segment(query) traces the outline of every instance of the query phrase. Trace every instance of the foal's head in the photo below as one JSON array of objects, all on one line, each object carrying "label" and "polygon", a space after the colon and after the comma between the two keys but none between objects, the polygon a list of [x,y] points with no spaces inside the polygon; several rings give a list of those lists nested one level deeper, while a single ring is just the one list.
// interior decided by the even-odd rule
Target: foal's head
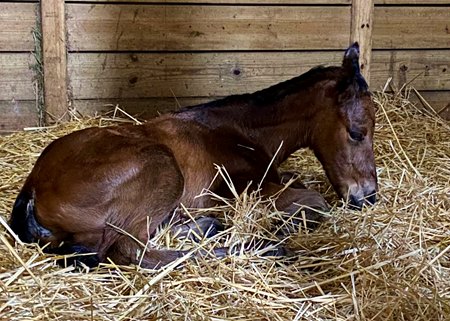
[{"label": "foal's head", "polygon": [[375,120],[375,108],[370,95],[367,84],[360,73],[359,64],[359,48],[357,42],[346,50],[342,66],[335,71],[337,79],[328,82],[325,95],[332,103],[318,113],[316,126],[313,135],[312,146],[318,158],[321,162],[331,183],[339,196],[349,201],[351,205],[361,208],[364,203],[374,204],[376,200],[377,180],[373,149],[373,139]]}]

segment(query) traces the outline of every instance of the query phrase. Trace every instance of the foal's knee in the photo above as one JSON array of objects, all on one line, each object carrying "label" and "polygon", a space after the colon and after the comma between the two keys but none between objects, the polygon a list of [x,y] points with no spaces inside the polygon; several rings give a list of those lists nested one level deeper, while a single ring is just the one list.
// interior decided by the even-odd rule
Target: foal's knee
[{"label": "foal's knee", "polygon": [[325,219],[325,213],[329,211],[329,207],[324,198],[316,191],[306,189],[298,190],[291,189],[290,191],[290,197],[283,202],[282,206],[276,208],[283,212],[282,217],[283,224],[280,228],[280,233],[284,235],[291,234],[297,232],[301,229],[311,230],[317,228]]},{"label": "foal's knee", "polygon": [[325,217],[324,212],[328,211],[328,208],[320,207],[314,207],[299,205],[294,203],[290,207],[286,209],[286,213],[283,217],[285,221],[289,228],[298,231],[299,228],[314,229],[316,228],[324,221]]}]

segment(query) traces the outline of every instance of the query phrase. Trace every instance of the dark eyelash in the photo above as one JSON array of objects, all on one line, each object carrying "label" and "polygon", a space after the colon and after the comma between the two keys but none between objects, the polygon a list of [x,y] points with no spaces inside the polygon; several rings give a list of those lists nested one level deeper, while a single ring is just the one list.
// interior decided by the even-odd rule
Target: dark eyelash
[{"label": "dark eyelash", "polygon": [[353,130],[349,130],[349,132],[350,138],[356,141],[360,141],[364,140],[364,134],[358,131]]}]

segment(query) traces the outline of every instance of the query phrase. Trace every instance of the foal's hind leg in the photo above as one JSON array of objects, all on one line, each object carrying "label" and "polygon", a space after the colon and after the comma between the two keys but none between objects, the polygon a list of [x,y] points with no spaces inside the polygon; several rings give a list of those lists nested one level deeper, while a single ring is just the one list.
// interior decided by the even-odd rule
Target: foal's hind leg
[{"label": "foal's hind leg", "polygon": [[274,197],[275,201],[275,205],[277,209],[285,213],[282,217],[285,224],[279,229],[278,234],[286,235],[297,231],[303,226],[309,229],[315,228],[318,224],[324,220],[323,212],[329,211],[329,208],[324,198],[317,191],[306,189],[299,189],[288,187],[273,183],[266,183],[262,188],[261,193],[268,197]]}]

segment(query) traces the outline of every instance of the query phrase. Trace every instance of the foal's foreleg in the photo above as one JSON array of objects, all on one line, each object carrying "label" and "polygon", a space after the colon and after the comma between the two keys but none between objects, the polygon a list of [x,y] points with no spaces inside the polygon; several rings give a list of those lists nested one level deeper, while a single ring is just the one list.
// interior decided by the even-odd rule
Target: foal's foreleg
[{"label": "foal's foreleg", "polygon": [[[242,245],[242,247],[231,247],[233,248],[224,247],[215,249],[210,253],[200,249],[199,253],[203,256],[211,256],[211,254],[215,257],[222,258],[228,255],[238,255],[241,253],[250,253],[253,251],[257,250],[259,256],[273,256],[277,257],[286,256],[290,254],[288,250],[278,243],[280,242],[261,239],[254,239]],[[187,222],[186,223],[173,226],[172,230],[177,238],[184,237],[192,239],[196,241],[203,237],[211,237],[224,230],[223,226],[218,219],[213,217],[203,216]],[[181,254],[185,254],[184,250]]]},{"label": "foal's foreleg", "polygon": [[[210,251],[201,249],[193,250],[178,250],[156,249],[151,247],[151,245],[144,246],[143,242],[140,243],[130,237],[125,236],[121,236],[110,249],[106,255],[117,264],[127,265],[132,264],[139,265],[145,268],[159,268],[164,266],[191,253],[191,258],[195,258],[199,256],[222,258],[228,255],[228,248],[217,248]],[[200,217],[182,224],[177,224],[171,227],[172,232],[178,237],[185,237],[195,239],[205,237],[210,237],[223,230],[222,224],[216,218],[204,216],[206,217]]]},{"label": "foal's foreleg", "polygon": [[299,231],[299,228],[304,227],[311,229],[315,228],[324,218],[323,212],[329,211],[329,208],[324,198],[317,192],[313,190],[292,188],[273,183],[266,183],[262,188],[261,194],[267,197],[273,197],[275,201],[275,206],[278,210],[283,212],[282,216],[283,224],[278,231],[278,234],[284,235]]}]

